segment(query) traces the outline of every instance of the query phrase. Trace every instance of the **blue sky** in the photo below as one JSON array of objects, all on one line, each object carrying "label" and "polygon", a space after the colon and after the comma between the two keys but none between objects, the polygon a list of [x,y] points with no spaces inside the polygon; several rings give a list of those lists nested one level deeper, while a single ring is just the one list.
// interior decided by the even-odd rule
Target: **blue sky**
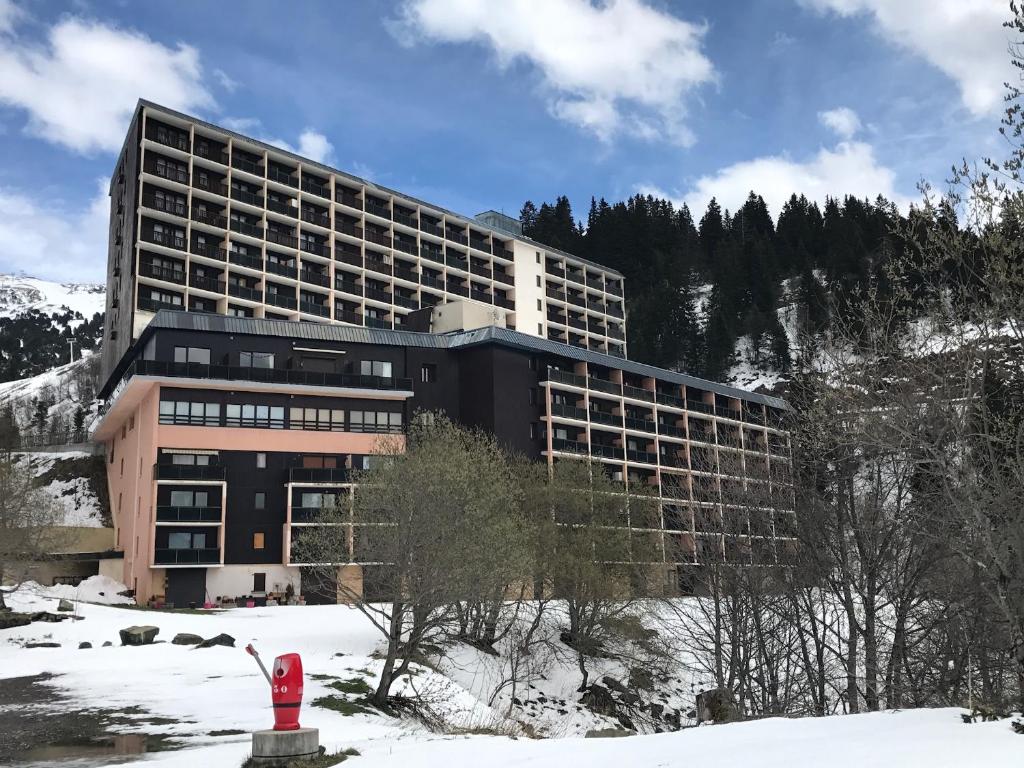
[{"label": "blue sky", "polygon": [[753,188],[766,197],[775,215],[788,194],[874,196],[880,192],[906,206],[921,178],[940,183],[956,160],[1000,153],[1001,83],[1009,78],[1004,0],[531,0],[414,0],[338,2],[36,2],[0,2],[0,270],[68,280],[103,279],[106,255],[106,199],[103,191],[137,97],[145,97],[319,157],[338,167],[467,214],[493,208],[516,214],[524,199],[547,200],[566,193],[582,218],[592,195],[615,201],[642,190],[689,203],[698,219],[711,194],[732,208]]}]

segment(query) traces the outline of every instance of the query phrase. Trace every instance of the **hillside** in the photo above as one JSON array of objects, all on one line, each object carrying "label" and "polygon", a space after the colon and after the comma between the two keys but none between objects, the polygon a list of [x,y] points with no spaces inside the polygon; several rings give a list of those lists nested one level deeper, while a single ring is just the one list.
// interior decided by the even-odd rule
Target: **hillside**
[{"label": "hillside", "polygon": [[58,283],[21,275],[0,274],[0,317],[12,317],[33,310],[47,315],[69,310],[87,319],[98,313],[102,314],[105,309],[105,288],[104,284],[86,283]]}]

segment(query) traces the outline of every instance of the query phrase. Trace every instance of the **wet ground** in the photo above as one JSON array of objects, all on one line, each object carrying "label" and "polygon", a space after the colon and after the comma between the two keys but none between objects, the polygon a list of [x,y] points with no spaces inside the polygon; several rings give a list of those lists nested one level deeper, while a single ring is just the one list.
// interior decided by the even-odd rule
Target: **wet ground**
[{"label": "wet ground", "polygon": [[[151,716],[137,708],[124,711],[79,708],[56,688],[48,684],[53,675],[40,675],[0,680],[0,766],[62,766],[68,768],[83,768],[131,762],[143,753],[178,748],[180,743],[165,736],[144,733],[147,727],[167,725],[175,721]],[[131,726],[133,733],[123,733],[125,726]]]}]

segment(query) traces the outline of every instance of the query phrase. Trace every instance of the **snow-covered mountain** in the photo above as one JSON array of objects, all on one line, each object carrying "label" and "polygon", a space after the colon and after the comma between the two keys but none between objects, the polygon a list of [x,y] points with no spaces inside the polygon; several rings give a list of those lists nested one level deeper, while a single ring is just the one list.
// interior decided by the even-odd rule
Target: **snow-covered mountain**
[{"label": "snow-covered mountain", "polygon": [[21,275],[0,274],[0,317],[13,317],[27,310],[34,309],[46,314],[59,312],[65,307],[82,315],[85,319],[89,319],[97,312],[102,313],[105,309],[105,288],[104,284],[88,283],[59,283]]}]

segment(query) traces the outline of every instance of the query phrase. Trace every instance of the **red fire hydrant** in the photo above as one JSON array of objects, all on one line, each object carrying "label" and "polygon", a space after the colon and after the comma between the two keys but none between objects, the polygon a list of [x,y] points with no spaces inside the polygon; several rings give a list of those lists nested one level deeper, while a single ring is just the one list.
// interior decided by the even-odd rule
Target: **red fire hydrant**
[{"label": "red fire hydrant", "polygon": [[247,652],[254,657],[271,686],[271,690],[275,721],[274,730],[281,731],[296,730],[300,728],[299,719],[303,689],[303,675],[300,655],[293,653],[282,655],[275,658],[272,675],[268,673],[254,647],[250,644],[245,647]]}]

